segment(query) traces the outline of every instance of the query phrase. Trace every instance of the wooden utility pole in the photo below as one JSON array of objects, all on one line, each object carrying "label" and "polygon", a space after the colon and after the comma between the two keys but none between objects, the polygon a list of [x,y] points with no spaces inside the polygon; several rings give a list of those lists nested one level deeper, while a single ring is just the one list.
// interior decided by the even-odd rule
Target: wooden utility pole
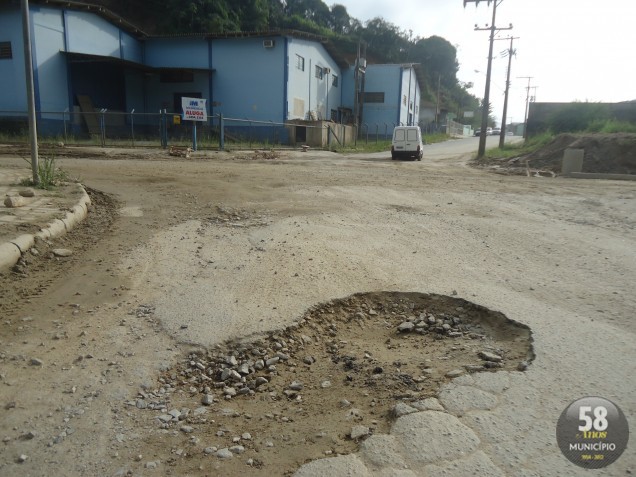
[{"label": "wooden utility pole", "polygon": [[499,143],[499,148],[503,150],[506,132],[507,110],[509,94],[510,83],[511,65],[512,58],[515,54],[513,47],[513,43],[514,39],[519,39],[519,37],[510,37],[510,46],[508,50],[508,64],[506,84],[505,92],[504,105],[502,117],[501,129]]},{"label": "wooden utility pole", "polygon": [[526,88],[527,92],[526,100],[526,104],[524,116],[524,133],[523,135],[524,139],[527,139],[527,129],[528,111],[529,107],[530,91],[531,88],[530,83],[532,78],[533,80],[533,77],[525,76],[527,77],[517,77],[521,79],[526,79],[528,80],[528,84]]},{"label": "wooden utility pole", "polygon": [[511,23],[509,27],[501,28],[496,28],[496,13],[497,7],[503,0],[463,0],[464,6],[468,3],[474,2],[477,7],[480,1],[487,1],[489,6],[492,1],[493,5],[492,21],[491,25],[484,28],[479,28],[476,24],[475,31],[490,31],[488,61],[485,90],[483,103],[482,120],[478,153],[478,158],[482,158],[485,154],[486,139],[487,125],[489,113],[490,99],[490,87],[493,51],[494,37],[496,32],[502,30],[510,30],[513,28]]}]

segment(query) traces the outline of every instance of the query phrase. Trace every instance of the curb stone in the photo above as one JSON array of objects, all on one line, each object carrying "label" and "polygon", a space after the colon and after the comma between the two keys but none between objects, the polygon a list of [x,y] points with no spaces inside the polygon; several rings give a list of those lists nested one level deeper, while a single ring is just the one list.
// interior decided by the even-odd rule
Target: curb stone
[{"label": "curb stone", "polygon": [[68,232],[79,223],[86,219],[91,202],[90,198],[82,185],[77,184],[83,193],[78,202],[66,215],[64,219],[55,219],[46,226],[41,228],[40,231],[34,234],[25,234],[20,236],[15,239],[0,245],[0,271],[3,271],[15,265],[24,253],[33,247],[35,238],[46,239],[56,238]]}]

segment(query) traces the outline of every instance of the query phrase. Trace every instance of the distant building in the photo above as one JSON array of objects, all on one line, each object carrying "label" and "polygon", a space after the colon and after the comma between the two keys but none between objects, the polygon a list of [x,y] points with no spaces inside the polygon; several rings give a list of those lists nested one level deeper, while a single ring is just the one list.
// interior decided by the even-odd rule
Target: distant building
[{"label": "distant building", "polygon": [[363,122],[370,124],[388,122],[408,126],[417,125],[419,121],[419,104],[421,96],[418,75],[422,73],[418,64],[377,64],[367,66],[365,76],[364,92],[362,94],[362,114]]}]

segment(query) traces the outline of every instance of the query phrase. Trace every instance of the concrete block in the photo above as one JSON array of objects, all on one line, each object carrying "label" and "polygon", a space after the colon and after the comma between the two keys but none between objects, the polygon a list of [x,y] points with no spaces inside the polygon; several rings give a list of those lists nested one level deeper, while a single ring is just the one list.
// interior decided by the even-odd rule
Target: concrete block
[{"label": "concrete block", "polygon": [[566,148],[564,154],[562,165],[562,174],[568,174],[582,171],[583,162],[584,158],[584,149]]},{"label": "concrete block", "polygon": [[11,267],[19,260],[21,256],[20,249],[16,245],[7,242],[7,243],[0,244],[0,270],[7,269]]},{"label": "concrete block", "polygon": [[56,219],[52,222],[51,222],[47,228],[49,232],[51,238],[57,237],[66,234],[66,224],[62,220]]},{"label": "concrete block", "polygon": [[21,207],[25,206],[28,202],[27,199],[21,196],[7,196],[4,201],[4,205],[9,208],[14,208]]},{"label": "concrete block", "polygon": [[21,253],[25,253],[34,246],[34,239],[33,235],[28,234],[24,234],[11,241],[11,243],[18,247]]}]

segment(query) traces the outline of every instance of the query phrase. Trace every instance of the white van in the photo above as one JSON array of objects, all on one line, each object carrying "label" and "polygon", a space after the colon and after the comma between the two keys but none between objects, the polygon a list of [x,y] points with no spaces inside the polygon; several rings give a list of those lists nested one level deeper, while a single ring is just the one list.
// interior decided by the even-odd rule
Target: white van
[{"label": "white van", "polygon": [[409,158],[420,161],[423,156],[423,141],[421,131],[418,126],[398,126],[394,128],[391,149],[391,156],[393,160],[395,160],[401,157]]}]

